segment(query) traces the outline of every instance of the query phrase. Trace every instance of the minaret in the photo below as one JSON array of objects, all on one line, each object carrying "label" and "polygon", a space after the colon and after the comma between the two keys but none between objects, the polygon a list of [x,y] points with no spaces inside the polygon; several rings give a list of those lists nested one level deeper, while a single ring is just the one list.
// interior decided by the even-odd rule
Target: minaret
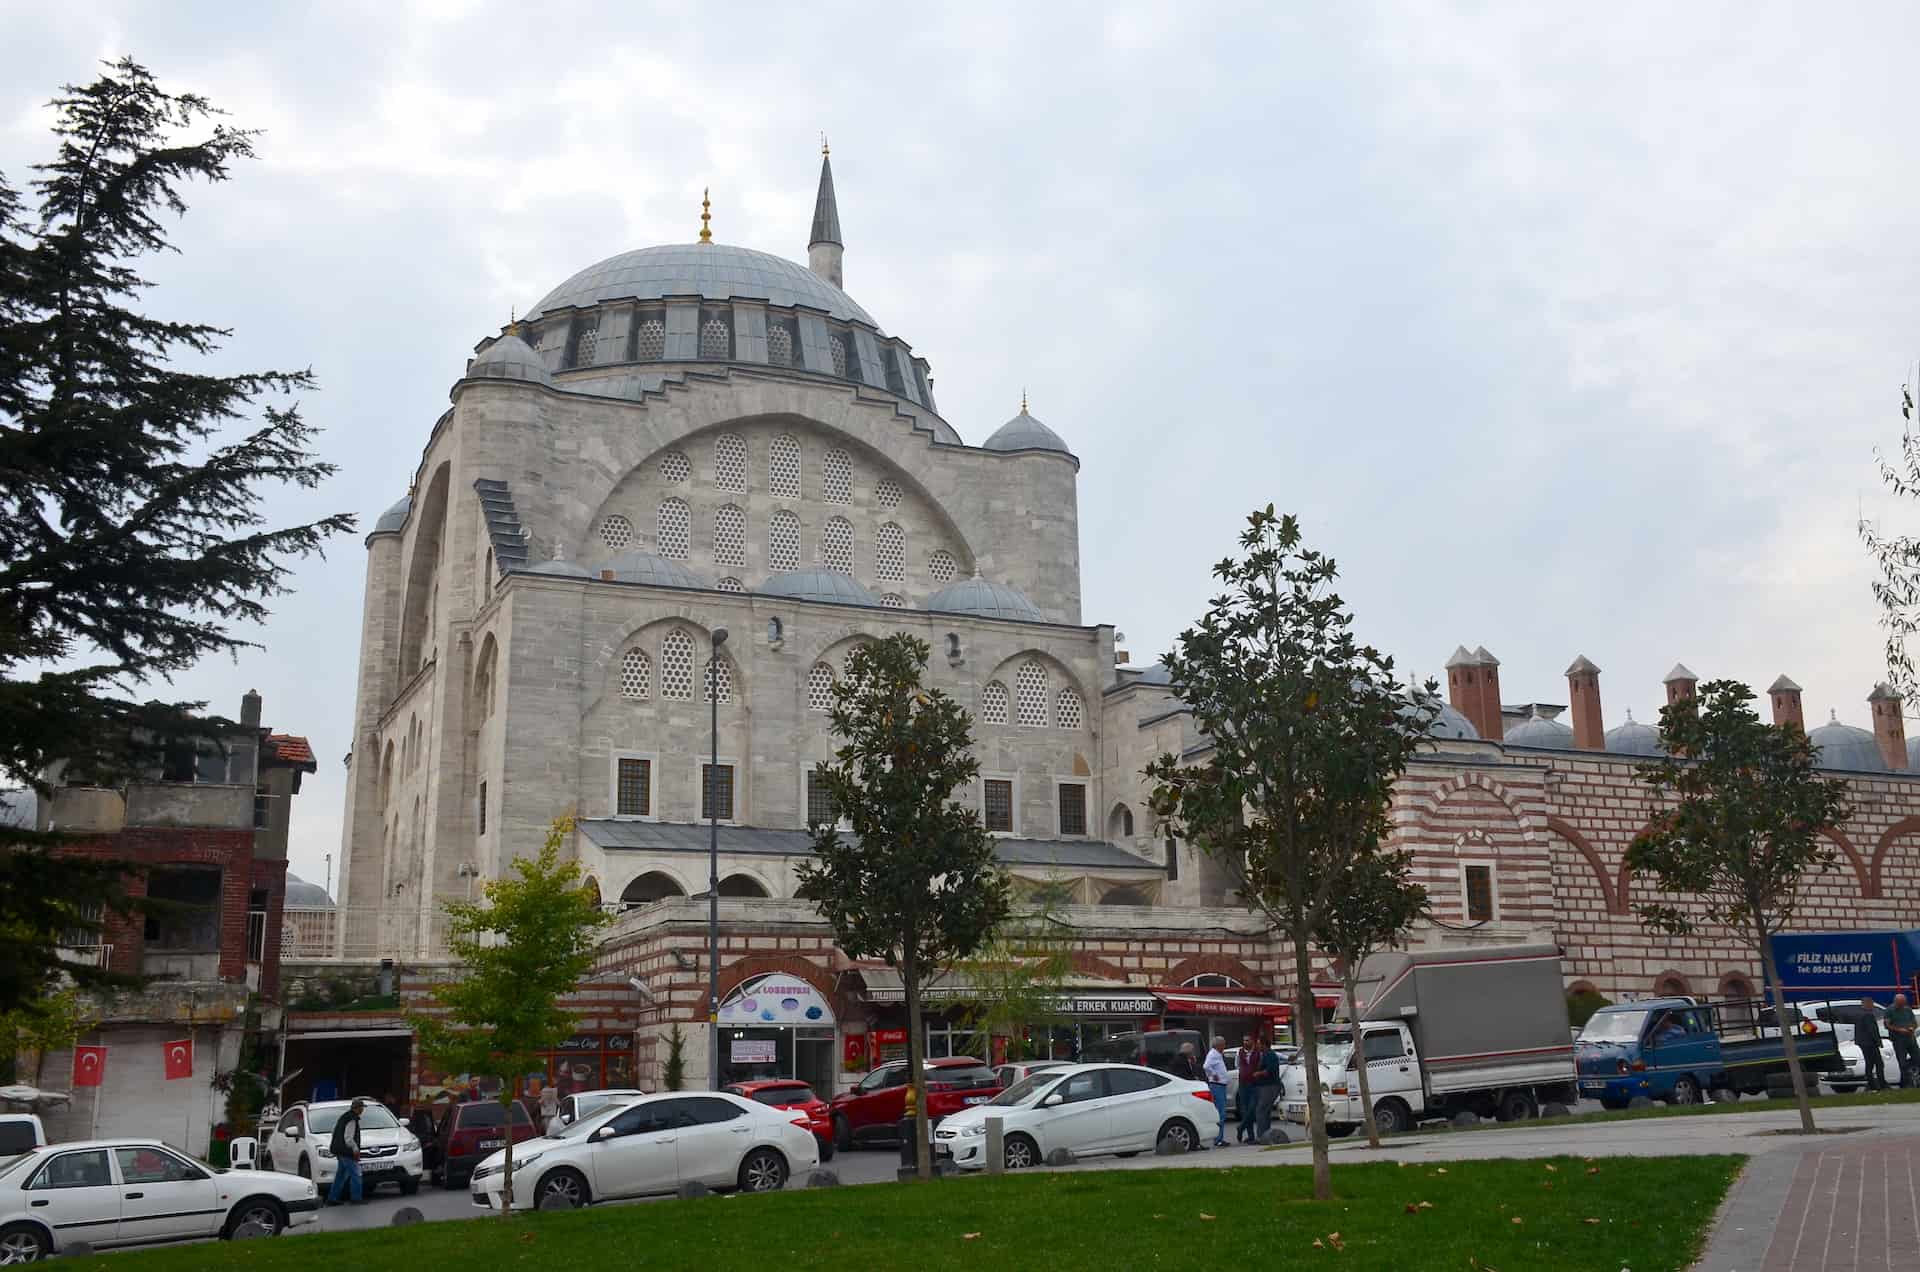
[{"label": "minaret", "polygon": [[843,247],[827,142],[822,136],[822,163],[809,247],[809,269],[836,287],[843,287],[842,263]]}]

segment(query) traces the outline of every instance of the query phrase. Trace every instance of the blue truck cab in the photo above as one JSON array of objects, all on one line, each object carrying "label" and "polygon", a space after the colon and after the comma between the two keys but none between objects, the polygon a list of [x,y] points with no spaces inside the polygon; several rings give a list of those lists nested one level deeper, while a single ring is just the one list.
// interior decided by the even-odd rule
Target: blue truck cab
[{"label": "blue truck cab", "polygon": [[[1705,1005],[1681,996],[1610,1005],[1595,1012],[1577,1038],[1576,1055],[1580,1096],[1598,1100],[1608,1109],[1624,1108],[1638,1095],[1675,1104],[1699,1103],[1708,1093],[1724,1089],[1751,1095],[1775,1089],[1787,1073],[1784,1045],[1772,1007],[1753,999]],[[1830,1025],[1800,1017],[1789,1005],[1799,1058],[1808,1074],[1830,1069],[1840,1064],[1837,1040]]]}]

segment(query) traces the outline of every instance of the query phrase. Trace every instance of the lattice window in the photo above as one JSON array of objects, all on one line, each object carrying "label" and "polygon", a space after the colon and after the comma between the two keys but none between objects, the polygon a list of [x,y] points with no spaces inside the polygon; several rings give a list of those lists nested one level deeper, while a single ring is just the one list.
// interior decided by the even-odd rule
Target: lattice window
[{"label": "lattice window", "polygon": [[852,468],[850,458],[845,451],[834,449],[826,452],[822,460],[822,497],[826,502],[834,504],[850,504],[852,496]]},{"label": "lattice window", "polygon": [[791,435],[782,435],[773,440],[769,448],[769,470],[768,481],[769,491],[775,498],[796,499],[801,498],[801,447]]},{"label": "lattice window", "polygon": [[898,581],[905,578],[907,544],[905,531],[897,524],[890,522],[882,525],[877,532],[875,544],[876,578],[885,581]]},{"label": "lattice window", "polygon": [[746,565],[745,541],[747,524],[745,512],[736,505],[726,504],[717,510],[714,519],[714,561],[716,565],[742,567]]},{"label": "lattice window", "polygon": [[727,324],[718,316],[707,319],[700,328],[699,351],[701,359],[728,359],[731,351],[730,335]]},{"label": "lattice window", "polygon": [[783,367],[792,366],[793,343],[791,334],[784,325],[772,324],[768,330],[768,364]]},{"label": "lattice window", "polygon": [[904,609],[908,608],[905,598],[898,594],[889,592],[882,596],[882,605],[887,608],[898,609]]},{"label": "lattice window", "polygon": [[796,570],[800,565],[800,522],[798,516],[790,511],[782,509],[775,512],[769,523],[769,569],[775,573]]},{"label": "lattice window", "polygon": [[648,816],[651,812],[651,762],[647,759],[619,758],[617,769],[616,816]]},{"label": "lattice window", "polygon": [[830,350],[834,374],[839,377],[846,378],[848,374],[848,353],[846,341],[842,335],[835,334],[830,337]]},{"label": "lattice window", "polygon": [[986,724],[1003,725],[1008,722],[1009,706],[1009,697],[1007,687],[1002,682],[992,681],[985,686],[982,696],[982,718]]},{"label": "lattice window", "polygon": [[746,589],[742,580],[734,577],[724,577],[716,583],[717,590],[728,592],[743,593]]},{"label": "lattice window", "polygon": [[658,463],[659,474],[666,482],[675,484],[687,482],[691,476],[691,463],[682,452],[675,450],[662,455]]},{"label": "lattice window", "polygon": [[730,821],[734,819],[734,770],[731,764],[718,765],[702,764],[702,797],[701,816],[702,820],[712,819]]},{"label": "lattice window", "polygon": [[1084,784],[1074,783],[1061,783],[1058,787],[1059,830],[1062,835],[1078,836],[1087,834],[1086,803],[1086,788]]},{"label": "lattice window", "polygon": [[807,819],[810,826],[835,824],[839,819],[830,791],[818,768],[810,768],[806,774],[806,795]]},{"label": "lattice window", "polygon": [[651,662],[644,651],[636,648],[627,650],[622,657],[620,676],[620,693],[623,698],[637,700],[650,698],[652,674]]},{"label": "lattice window", "polygon": [[953,582],[957,576],[957,565],[951,554],[943,549],[934,551],[929,558],[928,571],[937,584],[945,584]]},{"label": "lattice window", "polygon": [[683,630],[672,630],[664,636],[661,643],[660,662],[661,696],[666,699],[692,700],[694,679],[693,670],[695,644],[693,638]]},{"label": "lattice window", "polygon": [[1080,696],[1075,689],[1070,687],[1061,690],[1056,700],[1055,720],[1058,727],[1066,729],[1077,729],[1081,727],[1083,716],[1083,705]]},{"label": "lattice window", "polygon": [[853,531],[851,523],[843,517],[835,516],[828,519],[823,528],[821,544],[821,563],[826,569],[849,575],[853,573],[852,547]]},{"label": "lattice window", "polygon": [[984,783],[984,817],[985,829],[990,832],[1009,833],[1013,832],[1013,782],[1006,779],[986,779]]},{"label": "lattice window", "polygon": [[600,526],[600,534],[604,544],[609,548],[615,550],[623,549],[631,545],[634,539],[634,532],[631,522],[624,516],[616,514],[603,519]]},{"label": "lattice window", "polygon": [[594,363],[600,333],[596,322],[580,330],[576,343],[574,365],[580,367],[590,366]]},{"label": "lattice window", "polygon": [[902,499],[901,487],[892,479],[883,479],[876,484],[875,491],[876,504],[883,511],[890,510],[898,506]]},{"label": "lattice window", "polygon": [[829,711],[832,705],[833,670],[827,663],[817,663],[808,674],[806,684],[807,710],[823,713]]},{"label": "lattice window", "polygon": [[663,319],[650,317],[641,321],[637,330],[636,343],[636,355],[639,360],[648,361],[660,360],[664,357],[665,331]]},{"label": "lattice window", "polygon": [[1016,677],[1018,724],[1022,727],[1044,727],[1047,723],[1047,673],[1044,667],[1035,661],[1021,665]]},{"label": "lattice window", "polygon": [[719,489],[736,492],[745,492],[748,488],[748,469],[747,444],[736,434],[723,434],[716,439],[714,446],[714,462],[715,484]]},{"label": "lattice window", "polygon": [[730,663],[727,659],[723,658],[716,661],[709,661],[705,687],[703,689],[703,701],[716,701],[721,705],[731,704],[733,679]]},{"label": "lattice window", "polygon": [[688,505],[679,499],[667,499],[660,504],[657,518],[659,554],[665,557],[677,560],[687,560],[690,547],[690,511]]}]

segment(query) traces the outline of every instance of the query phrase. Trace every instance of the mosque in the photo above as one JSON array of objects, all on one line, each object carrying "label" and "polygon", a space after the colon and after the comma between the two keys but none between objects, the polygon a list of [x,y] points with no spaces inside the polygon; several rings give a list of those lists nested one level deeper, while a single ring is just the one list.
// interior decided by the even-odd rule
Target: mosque
[{"label": "mosque", "polygon": [[[902,987],[889,968],[847,958],[796,886],[810,822],[832,815],[813,770],[830,757],[829,690],[856,643],[905,630],[931,646],[928,679],[972,712],[981,776],[970,793],[1018,890],[1056,896],[1077,969],[1048,1047],[1069,1052],[1108,1033],[1161,1023],[1237,1031],[1288,1019],[1289,961],[1205,857],[1156,833],[1140,771],[1161,752],[1202,757],[1208,746],[1162,671],[1128,666],[1114,629],[1082,615],[1076,459],[1067,441],[1026,409],[974,442],[939,412],[930,362],[843,291],[844,245],[829,156],[824,155],[805,263],[713,240],[704,210],[698,241],[631,250],[581,269],[476,348],[428,435],[410,488],[370,532],[341,876],[338,947],[416,963],[445,955],[444,900],[465,898],[540,844],[555,816],[577,815],[571,850],[616,918],[600,951],[596,1027],[554,1063],[564,1082],[657,1081],[673,1026],[705,1057],[708,833],[718,822],[723,1064],[728,1075],[799,1075],[830,1091],[904,1046]],[[1651,939],[1638,926],[1620,856],[1650,810],[1632,775],[1660,743],[1644,723],[1602,729],[1598,668],[1583,658],[1569,669],[1570,726],[1555,706],[1502,704],[1494,656],[1461,648],[1448,664],[1449,698],[1434,744],[1399,789],[1396,824],[1437,904],[1429,942],[1559,941],[1571,983],[1609,994],[1746,991],[1759,975],[1738,947]],[[1908,775],[1897,702],[1875,693],[1876,734],[1833,725],[1814,731],[1831,764],[1852,773],[1858,794],[1840,869],[1819,881],[1808,926],[1906,926],[1920,897],[1920,784]],[[1002,1044],[970,1033],[958,976],[927,1005],[932,1054],[980,1054]],[[1783,678],[1772,693],[1775,712],[1798,716],[1799,690]],[[1693,676],[1678,667],[1668,692],[1690,692]],[[430,1062],[416,1059],[416,1086],[432,1087]]]}]

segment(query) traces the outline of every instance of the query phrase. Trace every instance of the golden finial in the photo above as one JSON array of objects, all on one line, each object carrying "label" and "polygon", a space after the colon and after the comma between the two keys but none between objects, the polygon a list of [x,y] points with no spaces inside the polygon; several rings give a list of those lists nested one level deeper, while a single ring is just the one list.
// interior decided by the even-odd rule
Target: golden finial
[{"label": "golden finial", "polygon": [[699,242],[709,244],[713,241],[709,225],[710,219],[710,189],[703,189],[702,213],[701,217],[702,225],[699,237]]},{"label": "golden finial", "polygon": [[1027,391],[1023,386],[1021,404],[1021,414],[1026,414],[1028,410],[1028,398]]},{"label": "golden finial", "polygon": [[823,131],[821,135],[821,150],[823,157],[830,154],[827,135]]}]

